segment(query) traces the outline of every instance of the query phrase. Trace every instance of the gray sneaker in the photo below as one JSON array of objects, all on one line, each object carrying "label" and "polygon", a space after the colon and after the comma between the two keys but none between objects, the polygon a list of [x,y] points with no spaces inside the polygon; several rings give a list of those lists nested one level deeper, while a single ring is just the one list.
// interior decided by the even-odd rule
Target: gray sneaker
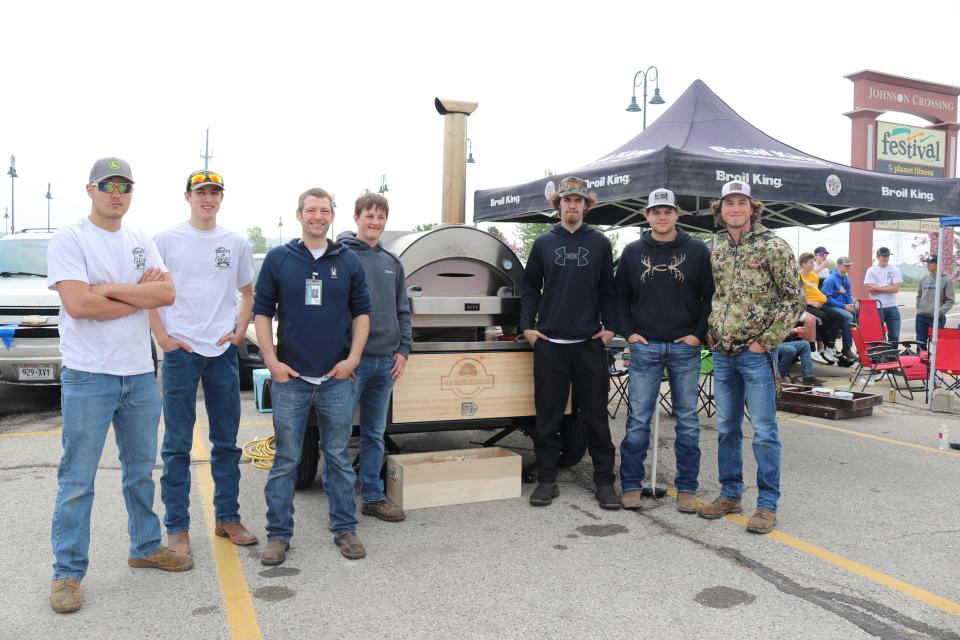
[{"label": "gray sneaker", "polygon": [[822,354],[824,353],[817,351],[811,352],[811,360],[821,364],[828,365],[833,364]]}]

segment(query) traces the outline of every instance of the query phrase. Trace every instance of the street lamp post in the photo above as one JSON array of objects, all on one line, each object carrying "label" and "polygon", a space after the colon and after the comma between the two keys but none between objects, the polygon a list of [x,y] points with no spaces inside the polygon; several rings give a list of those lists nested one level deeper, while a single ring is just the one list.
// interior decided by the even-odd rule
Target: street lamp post
[{"label": "street lamp post", "polygon": [[[665,104],[665,100],[661,97],[659,89],[659,74],[656,66],[651,66],[644,70],[637,71],[633,80],[633,84],[631,102],[625,110],[629,112],[638,112],[643,111],[643,129],[647,127],[646,109],[643,109],[638,105],[636,97],[636,88],[641,86],[637,81],[642,75],[643,99],[643,104],[660,105]],[[647,103],[647,88],[648,80],[655,82],[655,91],[653,97]]]},{"label": "street lamp post", "polygon": [[472,154],[472,141],[468,136],[467,141],[468,157],[465,163],[472,164],[476,162]]},{"label": "street lamp post", "polygon": [[388,188],[386,180],[386,174],[381,174],[381,184],[379,190],[378,188],[378,193],[382,195],[388,192]]},{"label": "street lamp post", "polygon": [[52,197],[51,188],[51,183],[48,182],[48,188],[45,197],[48,203],[47,206],[47,231],[49,232],[51,229],[50,223],[51,221],[50,210]]},{"label": "street lamp post", "polygon": [[14,191],[14,180],[18,177],[15,165],[15,156],[11,154],[10,161],[10,167],[7,175],[9,175],[11,179],[11,199],[10,210],[11,214],[10,221],[10,233],[15,233],[15,214]]},{"label": "street lamp post", "polygon": [[282,228],[283,224],[282,222],[282,218],[281,216],[278,220],[278,229],[279,241],[278,246],[282,246]]}]

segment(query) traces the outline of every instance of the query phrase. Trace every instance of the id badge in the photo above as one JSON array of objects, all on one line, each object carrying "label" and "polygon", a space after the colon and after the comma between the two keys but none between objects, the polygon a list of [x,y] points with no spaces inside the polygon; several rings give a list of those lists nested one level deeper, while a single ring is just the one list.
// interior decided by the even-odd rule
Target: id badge
[{"label": "id badge", "polygon": [[305,304],[309,306],[322,306],[322,280],[312,279],[307,279],[305,285]]}]

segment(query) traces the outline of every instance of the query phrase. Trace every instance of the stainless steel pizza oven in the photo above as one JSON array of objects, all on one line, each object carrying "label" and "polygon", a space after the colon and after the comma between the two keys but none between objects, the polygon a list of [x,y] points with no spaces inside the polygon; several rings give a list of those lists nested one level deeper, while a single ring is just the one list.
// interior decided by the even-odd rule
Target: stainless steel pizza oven
[{"label": "stainless steel pizza oven", "polygon": [[410,299],[415,342],[482,341],[486,331],[490,326],[514,327],[518,324],[520,311],[520,289],[524,270],[519,259],[510,248],[498,239],[483,231],[468,226],[450,225],[423,232],[406,234],[384,244],[385,248],[399,257],[404,268],[408,295]]}]

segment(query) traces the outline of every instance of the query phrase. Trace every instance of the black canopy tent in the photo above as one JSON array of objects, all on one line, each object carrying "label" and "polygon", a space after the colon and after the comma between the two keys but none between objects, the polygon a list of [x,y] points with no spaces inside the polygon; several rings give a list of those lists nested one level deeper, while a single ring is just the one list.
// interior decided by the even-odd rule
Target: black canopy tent
[{"label": "black canopy tent", "polygon": [[737,178],[749,183],[754,197],[765,202],[764,224],[769,227],[801,226],[818,229],[842,222],[909,219],[960,214],[960,180],[881,174],[820,159],[777,141],[742,118],[698,79],[648,128],[621,147],[583,167],[563,174],[509,187],[474,192],[474,222],[547,222],[555,220],[545,197],[562,177],[573,175],[586,179],[600,200],[587,214],[587,223],[617,226],[646,224],[643,213],[649,193],[660,186],[673,190],[684,213],[678,224],[692,230],[715,231],[709,207],[723,183]]}]

